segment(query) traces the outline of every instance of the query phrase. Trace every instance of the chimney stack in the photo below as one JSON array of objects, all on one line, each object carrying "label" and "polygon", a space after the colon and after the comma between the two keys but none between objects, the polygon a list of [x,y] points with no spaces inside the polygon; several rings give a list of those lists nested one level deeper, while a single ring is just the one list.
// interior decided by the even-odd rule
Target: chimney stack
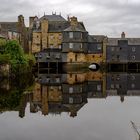
[{"label": "chimney stack", "polygon": [[75,18],[74,16],[70,18],[70,22],[71,26],[77,27],[76,26],[78,25],[78,21],[76,16]]},{"label": "chimney stack", "polygon": [[122,32],[121,37],[123,39],[125,39],[125,32]]}]

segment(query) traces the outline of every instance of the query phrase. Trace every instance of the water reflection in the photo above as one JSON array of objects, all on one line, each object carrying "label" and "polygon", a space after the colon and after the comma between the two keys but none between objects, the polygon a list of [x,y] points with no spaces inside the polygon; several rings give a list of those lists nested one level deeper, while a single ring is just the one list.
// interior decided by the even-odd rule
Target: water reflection
[{"label": "water reflection", "polygon": [[19,78],[13,79],[5,79],[1,80],[0,87],[0,112],[10,111],[14,110],[19,112],[19,117],[23,118],[26,115],[25,110],[28,102],[30,105],[30,113],[36,113],[41,111],[43,115],[49,115],[47,114],[57,115],[57,114],[61,115],[61,113],[65,112],[71,117],[76,117],[79,111],[84,105],[88,103],[88,99],[95,98],[101,98],[105,99],[109,96],[120,96],[120,102],[124,102],[126,96],[140,96],[140,88],[139,84],[140,78],[140,74],[130,73],[109,73],[93,72],[90,71],[82,73],[78,72],[77,73],[57,74],[39,74],[34,79],[33,76],[24,76]]}]

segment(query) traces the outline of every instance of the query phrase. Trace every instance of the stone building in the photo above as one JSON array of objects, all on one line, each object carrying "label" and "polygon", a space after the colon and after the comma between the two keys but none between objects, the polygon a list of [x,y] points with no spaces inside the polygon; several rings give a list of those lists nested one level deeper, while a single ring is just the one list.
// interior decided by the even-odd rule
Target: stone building
[{"label": "stone building", "polygon": [[89,35],[88,38],[88,49],[87,58],[87,62],[92,63],[94,62],[95,63],[99,64],[105,62],[106,56],[104,55],[106,46],[105,47],[106,40],[106,36],[102,35]]},{"label": "stone building", "polygon": [[105,36],[90,36],[86,30],[84,25],[83,22],[79,22],[76,17],[68,17],[68,20],[64,19],[61,15],[51,14],[53,15],[44,15],[43,17],[39,18],[35,16],[36,17],[30,17],[30,31],[31,31],[29,43],[31,47],[31,52],[34,53],[38,63],[49,62],[57,62],[68,63],[73,64],[73,63],[77,64],[90,63],[99,63],[103,62],[104,57],[103,56],[103,50],[104,40]]},{"label": "stone building", "polygon": [[28,46],[28,36],[27,29],[24,22],[24,18],[23,15],[19,15],[18,17],[18,21],[14,22],[0,22],[0,34],[6,38],[8,40],[17,40],[23,48],[26,51],[24,52],[28,52],[29,51]]},{"label": "stone building", "polygon": [[[108,38],[106,49],[106,63],[115,68],[115,64],[117,65],[118,64],[120,65],[120,69],[122,70],[128,69],[126,70],[131,69],[139,69],[140,55],[139,56],[140,48],[140,38],[126,38],[125,35],[124,31],[121,35],[121,38]],[[127,68],[126,66],[127,64]]]},{"label": "stone building", "polygon": [[82,63],[86,62],[87,45],[88,37],[88,33],[85,28],[83,23],[82,22],[78,22],[78,21],[76,17],[71,17],[70,19],[69,17],[70,26],[63,31],[63,35],[62,50],[63,54],[66,55],[66,59],[63,60],[63,62],[66,62],[70,63],[74,62],[75,63],[79,63],[83,62]]},{"label": "stone building", "polygon": [[31,49],[32,53],[36,53],[47,49],[53,49],[54,52],[56,48],[57,49],[61,49],[62,41],[62,32],[68,25],[67,26],[67,21],[60,15],[53,14],[51,15],[44,15],[44,16],[40,18],[36,17],[30,17],[30,27],[29,27],[32,31],[32,35],[31,42],[32,40]]}]

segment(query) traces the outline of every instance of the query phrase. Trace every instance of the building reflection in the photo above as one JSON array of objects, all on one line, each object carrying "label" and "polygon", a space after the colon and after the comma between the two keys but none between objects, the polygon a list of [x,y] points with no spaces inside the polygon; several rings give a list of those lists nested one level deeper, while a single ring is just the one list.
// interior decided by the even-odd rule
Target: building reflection
[{"label": "building reflection", "polygon": [[[10,110],[14,110],[19,111],[19,116],[24,118],[25,114],[25,110],[28,102],[30,106],[30,112],[33,113],[42,112],[43,115],[55,115],[59,114],[60,115],[64,112],[69,113],[67,114],[71,117],[76,117],[79,111],[84,105],[88,103],[88,99],[95,98],[106,98],[112,96],[120,96],[120,101],[124,103],[124,97],[127,96],[140,96],[140,88],[139,84],[140,78],[140,74],[138,73],[109,73],[93,72],[89,71],[89,72],[82,73],[78,72],[77,73],[57,74],[38,74],[36,78],[35,79],[33,90],[24,90],[22,94],[17,99],[19,103],[19,104],[12,109]],[[2,90],[8,91],[12,89],[10,87],[9,82],[4,86],[0,86]],[[3,94],[0,94],[0,100],[2,100],[6,94],[3,97]],[[0,105],[0,110],[6,111],[6,109],[1,108],[4,106]]]}]

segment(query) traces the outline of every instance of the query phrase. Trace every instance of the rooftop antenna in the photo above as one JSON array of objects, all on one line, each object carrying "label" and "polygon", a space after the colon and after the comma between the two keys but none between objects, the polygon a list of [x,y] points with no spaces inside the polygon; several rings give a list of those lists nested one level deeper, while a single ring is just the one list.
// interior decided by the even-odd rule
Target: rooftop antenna
[{"label": "rooftop antenna", "polygon": [[45,17],[45,13],[44,11],[44,15]]}]

